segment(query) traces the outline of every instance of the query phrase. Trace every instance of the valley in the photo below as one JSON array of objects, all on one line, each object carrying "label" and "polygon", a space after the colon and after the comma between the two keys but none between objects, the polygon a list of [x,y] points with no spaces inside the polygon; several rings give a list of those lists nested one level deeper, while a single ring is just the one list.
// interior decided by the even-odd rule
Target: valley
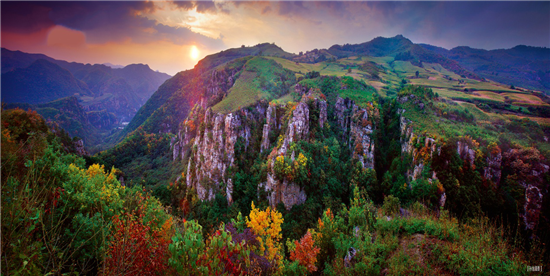
[{"label": "valley", "polygon": [[[56,107],[58,113],[83,113],[83,116],[71,118],[72,124],[68,124],[65,119],[57,122],[72,135],[80,137],[92,152],[109,147],[106,138],[121,129],[133,118],[137,111],[163,82],[171,76],[151,70],[148,65],[134,64],[121,68],[113,68],[103,65],[96,64],[92,65],[53,59],[45,55],[24,53],[19,51],[11,51],[2,47],[2,101],[10,108],[18,107],[26,109],[30,108],[36,110],[46,118],[56,120],[52,118],[55,114],[42,112],[43,106]],[[77,104],[62,105],[58,103],[72,102],[72,98],[76,98]]]},{"label": "valley", "polygon": [[[458,51],[413,43],[401,35],[390,38],[378,37],[367,43],[338,45],[295,55],[271,43],[229,49],[205,57],[192,69],[182,71],[171,77],[155,75],[156,82],[138,83],[137,71],[152,74],[147,65],[130,65],[119,70],[101,65],[72,65],[82,69],[72,71],[42,58],[17,67],[2,69],[2,97],[16,103],[24,97],[4,88],[4,78],[10,78],[7,88],[42,94],[41,101],[2,105],[2,199],[4,240],[19,240],[4,252],[14,259],[2,270],[14,275],[24,261],[23,273],[78,272],[85,274],[131,274],[128,270],[168,275],[419,275],[433,272],[442,275],[529,274],[528,267],[549,261],[550,199],[550,95],[543,78],[539,83],[518,76],[504,80],[504,72],[498,78],[453,54]],[[68,92],[51,101],[52,93],[37,88],[43,81],[38,78],[32,86],[27,81],[42,65],[62,73]],[[524,57],[516,63],[523,66],[529,49],[518,47],[508,50]],[[549,49],[531,49],[537,57],[549,53]],[[64,132],[47,125],[45,120],[56,123]],[[89,152],[76,151],[82,143],[81,137]],[[506,75],[517,69],[509,64]],[[63,253],[49,255],[52,250]]]}]

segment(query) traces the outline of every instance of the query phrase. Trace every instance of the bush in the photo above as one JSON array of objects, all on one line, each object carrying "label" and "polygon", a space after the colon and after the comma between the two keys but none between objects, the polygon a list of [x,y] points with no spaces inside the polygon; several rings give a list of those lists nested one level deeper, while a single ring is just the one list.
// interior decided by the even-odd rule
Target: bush
[{"label": "bush", "polygon": [[400,202],[399,198],[392,196],[394,195],[390,195],[384,198],[384,202],[382,206],[382,209],[386,215],[390,216],[398,213],[400,206]]}]

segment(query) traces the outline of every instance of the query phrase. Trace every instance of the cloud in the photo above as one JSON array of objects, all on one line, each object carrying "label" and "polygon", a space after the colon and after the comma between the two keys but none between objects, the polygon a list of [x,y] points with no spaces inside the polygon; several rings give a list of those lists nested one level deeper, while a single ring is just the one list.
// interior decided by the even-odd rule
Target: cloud
[{"label": "cloud", "polygon": [[[210,38],[194,32],[187,28],[160,24],[155,20],[148,18],[144,15],[154,13],[156,8],[153,2],[127,2],[37,2],[31,3],[9,2],[6,6],[2,1],[2,31],[21,33],[31,33],[46,28],[50,28],[56,25],[85,33],[87,43],[100,44],[114,42],[132,41],[136,43],[148,43],[160,40],[167,40],[179,45],[187,45],[191,43],[197,43],[210,48],[219,48],[223,46],[223,42],[219,39]],[[199,2],[194,5],[203,12],[216,8],[213,2]],[[189,2],[176,2],[181,5]],[[31,12],[25,13],[26,8]],[[7,19],[3,16],[7,15]]]},{"label": "cloud", "polygon": [[225,3],[216,3],[211,0],[204,0],[199,1],[173,1],[173,4],[180,9],[187,11],[195,9],[199,13],[212,13],[212,14],[220,12],[229,13],[229,10],[225,7]]},{"label": "cloud", "polygon": [[269,6],[265,6],[261,13],[262,14],[266,14],[272,11],[272,8]]},{"label": "cloud", "polygon": [[28,2],[8,2],[4,1],[0,3],[1,7],[1,26],[2,32],[9,32],[23,34],[35,33],[52,27],[56,24],[49,18],[48,13],[51,9],[50,7],[44,6],[38,3]]},{"label": "cloud", "polygon": [[292,1],[282,1],[277,3],[279,4],[278,14],[282,16],[286,16],[291,17],[296,16],[301,17],[306,15],[309,11],[304,5],[304,2]]}]

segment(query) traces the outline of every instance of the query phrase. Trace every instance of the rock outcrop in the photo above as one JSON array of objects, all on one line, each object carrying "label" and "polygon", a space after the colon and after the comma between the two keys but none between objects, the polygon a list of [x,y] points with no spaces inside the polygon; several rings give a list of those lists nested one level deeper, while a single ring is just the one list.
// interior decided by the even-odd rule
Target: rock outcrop
[{"label": "rock outcrop", "polygon": [[266,122],[263,127],[262,136],[261,149],[259,150],[263,151],[269,148],[270,147],[270,143],[269,136],[270,132],[274,130],[279,128],[279,126],[277,120],[277,114],[276,110],[277,110],[276,106],[272,105],[269,105],[266,111]]},{"label": "rock outcrop", "polygon": [[[187,164],[186,177],[186,181],[187,185],[195,188],[200,199],[203,200],[210,200],[214,198],[215,193],[219,188],[219,184],[223,183],[226,187],[226,195],[229,202],[232,202],[232,181],[226,177],[226,170],[234,163],[235,157],[235,145],[240,137],[246,149],[249,145],[251,134],[251,127],[243,122],[252,116],[245,109],[239,112],[226,114],[213,113],[209,107],[204,113],[204,117],[202,121],[202,126],[196,131],[191,119],[186,120],[181,130],[172,142],[173,159],[183,159],[184,153],[183,149],[185,145],[190,145],[191,155]],[[195,112],[201,112],[201,108],[195,108]]]},{"label": "rock outcrop", "polygon": [[277,156],[283,156],[287,155],[291,143],[296,142],[303,139],[307,139],[309,132],[309,108],[307,104],[303,102],[299,102],[295,108],[289,121],[282,144],[278,149],[273,151],[269,158],[270,168],[267,175],[267,182],[261,184],[259,188],[263,188],[268,194],[268,198],[269,204],[273,207],[282,202],[285,206],[285,208],[289,209],[293,206],[299,204],[303,204],[307,198],[305,192],[300,186],[285,179],[277,179],[274,170],[274,164]]},{"label": "rock outcrop", "polygon": [[[268,169],[265,182],[259,184],[258,189],[265,191],[270,205],[275,208],[281,202],[288,209],[295,205],[304,203],[307,198],[304,188],[288,178],[278,178],[274,170],[274,164],[277,157],[282,156],[294,161],[299,153],[291,150],[292,145],[300,141],[309,141],[312,128],[324,129],[328,122],[328,103],[308,92],[299,103],[291,106],[283,106],[259,104],[253,108],[242,109],[228,114],[213,113],[204,100],[196,104],[186,120],[180,124],[178,134],[171,140],[171,148],[174,160],[183,160],[187,162],[185,176],[187,185],[196,189],[198,196],[201,200],[212,200],[218,191],[225,192],[228,202],[233,202],[233,181],[226,171],[235,164],[236,145],[241,141],[240,149],[265,151],[273,148],[267,159]],[[334,119],[338,121],[338,126],[345,134],[340,141],[355,149],[353,157],[361,162],[364,168],[374,168],[374,143],[372,137],[373,127],[370,108],[360,108],[352,101],[339,98],[335,107],[337,111]],[[273,147],[273,137],[280,134],[277,145]],[[252,126],[261,126],[261,132],[254,130]],[[286,110],[291,113],[284,116]],[[283,117],[289,121],[282,122]],[[256,146],[250,148],[251,143]]]},{"label": "rock outcrop", "polygon": [[473,139],[462,139],[458,141],[457,142],[457,152],[461,159],[468,162],[471,168],[474,164],[475,160],[475,154],[474,145],[471,144],[472,140]]},{"label": "rock outcrop", "polygon": [[227,94],[229,90],[233,85],[236,79],[235,76],[242,68],[235,68],[230,70],[216,70],[212,71],[210,78],[207,83],[206,86],[205,96],[207,105],[212,106],[223,99]]},{"label": "rock outcrop", "polygon": [[542,206],[543,198],[548,195],[548,191],[550,187],[550,183],[546,183],[544,175],[549,172],[550,167],[543,163],[543,157],[537,149],[533,148],[513,148],[503,153],[503,159],[508,169],[521,187],[525,189],[525,200],[522,213],[520,215],[522,218],[526,229],[534,230],[538,224]]},{"label": "rock outcrop", "polygon": [[494,184],[498,185],[500,182],[502,171],[501,173],[502,158],[502,154],[500,149],[488,153],[486,160],[487,165],[484,169],[484,173],[483,176],[487,179],[491,180]]},{"label": "rock outcrop", "polygon": [[320,128],[324,128],[325,122],[327,122],[327,102],[324,100],[317,100],[319,111],[319,126]]},{"label": "rock outcrop", "polygon": [[339,97],[338,96],[334,107],[334,109],[335,115],[338,126],[344,131],[343,136],[344,137],[348,136],[347,135],[347,130],[349,129],[350,121],[350,117],[354,105],[353,101]]},{"label": "rock outcrop", "polygon": [[[401,116],[400,119],[400,124],[401,138],[400,140],[402,153],[410,153],[413,159],[412,162],[413,166],[407,171],[407,175],[412,182],[420,177],[425,166],[425,161],[431,159],[434,153],[439,154],[440,150],[437,146],[434,138],[428,136],[424,137],[419,137],[415,134],[411,125],[411,121],[403,116],[404,111],[406,110],[402,109],[398,111]],[[431,182],[437,179],[434,172],[432,178],[427,180]]]},{"label": "rock outcrop", "polygon": [[374,169],[374,151],[375,147],[374,140],[371,138],[373,130],[373,124],[369,117],[367,109],[359,109],[354,104],[353,109],[353,114],[352,119],[350,125],[350,146],[352,141],[354,141],[353,148],[353,158],[357,158],[364,168]]}]

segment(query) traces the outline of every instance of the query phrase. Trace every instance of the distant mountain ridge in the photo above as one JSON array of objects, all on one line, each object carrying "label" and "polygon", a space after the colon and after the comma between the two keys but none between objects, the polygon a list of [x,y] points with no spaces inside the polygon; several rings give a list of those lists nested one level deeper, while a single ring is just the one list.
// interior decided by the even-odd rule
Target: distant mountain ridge
[{"label": "distant mountain ridge", "polygon": [[77,79],[67,70],[45,59],[38,59],[25,68],[16,68],[2,74],[2,101],[11,103],[18,102],[22,102],[34,104],[39,103],[45,103],[76,94],[84,96],[91,96],[92,92],[85,83]]},{"label": "distant mountain ridge", "polygon": [[68,71],[80,80],[84,80],[88,86],[94,86],[98,80],[93,77],[94,74],[103,74],[103,81],[107,78],[122,78],[137,95],[139,97],[138,101],[143,104],[161,84],[171,76],[167,74],[154,71],[147,65],[141,64],[132,64],[119,68],[113,68],[103,64],[86,64],[74,62],[69,62],[62,60],[57,60],[42,54],[30,54],[19,51],[12,51],[2,47],[2,74],[18,69],[22,69],[29,66],[38,59],[42,59],[55,64]]},{"label": "distant mountain ridge", "polygon": [[315,63],[327,60],[332,60],[354,56],[393,57],[396,60],[409,61],[414,65],[419,66],[423,63],[438,63],[448,70],[471,79],[481,80],[488,79],[505,84],[518,86],[540,91],[550,92],[550,48],[519,45],[509,49],[502,49],[490,50],[476,49],[466,46],[456,47],[450,50],[441,47],[425,44],[416,44],[401,35],[389,38],[377,37],[370,41],[358,44],[333,45],[328,49],[316,49],[294,57],[293,61],[308,63]]},{"label": "distant mountain ridge", "polygon": [[[50,116],[42,112],[52,104],[56,106],[54,114],[79,113],[84,112],[85,118],[68,116],[73,119],[60,119],[59,125],[72,135],[77,135],[84,139],[86,146],[94,146],[102,143],[101,135],[107,135],[118,128],[121,123],[130,121],[138,110],[149,98],[165,80],[171,77],[167,74],[153,71],[148,65],[140,64],[132,64],[119,69],[100,64],[85,64],[54,59],[43,54],[29,54],[19,51],[12,51],[2,47],[2,102],[15,106],[31,108],[37,110],[46,118],[54,120],[61,117]],[[95,133],[99,129],[103,134]]]},{"label": "distant mountain ridge", "polygon": [[394,57],[395,60],[410,61],[412,64],[421,66],[422,63],[438,63],[448,70],[471,79],[481,80],[483,78],[464,68],[457,62],[428,49],[424,48],[419,45],[414,43],[401,35],[390,38],[378,37],[368,42],[357,44],[334,45],[328,49],[328,52],[340,58],[359,55],[364,55],[377,57],[388,56]]},{"label": "distant mountain ridge", "polygon": [[540,90],[550,93],[550,48],[536,47],[521,45],[516,46],[510,49],[500,49],[492,50],[476,49],[466,46],[456,47],[450,50],[430,45],[420,44],[423,48],[439,54],[457,62],[463,67],[482,77],[506,84],[524,87],[529,89]]}]

